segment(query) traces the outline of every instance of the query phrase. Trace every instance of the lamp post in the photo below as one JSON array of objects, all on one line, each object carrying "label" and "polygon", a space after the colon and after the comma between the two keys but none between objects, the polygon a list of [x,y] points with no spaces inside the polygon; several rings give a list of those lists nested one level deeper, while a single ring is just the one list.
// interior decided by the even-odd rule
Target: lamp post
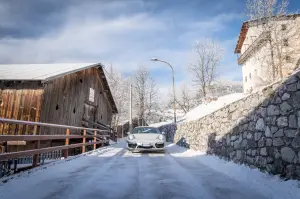
[{"label": "lamp post", "polygon": [[151,61],[155,61],[162,62],[168,65],[172,70],[172,76],[173,88],[174,104],[174,123],[176,123],[176,101],[175,90],[174,75],[174,70],[171,64],[165,61],[157,59],[158,58],[151,58]]}]

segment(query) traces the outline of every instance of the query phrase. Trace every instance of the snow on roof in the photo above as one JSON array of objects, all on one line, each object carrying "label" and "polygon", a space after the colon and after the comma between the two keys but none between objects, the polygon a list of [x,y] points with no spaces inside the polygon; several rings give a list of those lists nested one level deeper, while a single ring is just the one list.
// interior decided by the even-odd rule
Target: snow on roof
[{"label": "snow on roof", "polygon": [[203,117],[220,109],[227,105],[246,97],[246,95],[242,93],[235,93],[231,94],[220,97],[215,101],[213,101],[207,104],[202,104],[193,109],[186,114],[182,119],[183,122],[187,121],[191,121],[196,120]]},{"label": "snow on roof", "polygon": [[62,76],[82,70],[99,65],[99,66],[102,64],[98,63],[57,63],[55,64],[24,64],[4,65],[0,65],[0,80],[39,80],[46,81]]}]

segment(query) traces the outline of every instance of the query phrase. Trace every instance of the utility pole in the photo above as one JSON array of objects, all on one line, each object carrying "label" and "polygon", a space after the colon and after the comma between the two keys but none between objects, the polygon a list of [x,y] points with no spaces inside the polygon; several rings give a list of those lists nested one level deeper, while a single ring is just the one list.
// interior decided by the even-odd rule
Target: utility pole
[{"label": "utility pole", "polygon": [[129,88],[130,92],[129,92],[130,94],[129,99],[130,97],[129,108],[129,132],[132,132],[132,78],[130,78],[130,90]]}]

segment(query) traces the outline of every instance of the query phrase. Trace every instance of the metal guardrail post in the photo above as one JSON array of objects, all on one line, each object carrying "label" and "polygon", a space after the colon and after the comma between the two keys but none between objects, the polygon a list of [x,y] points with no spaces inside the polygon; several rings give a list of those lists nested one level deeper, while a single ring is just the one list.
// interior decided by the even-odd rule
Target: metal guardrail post
[{"label": "metal guardrail post", "polygon": [[[94,131],[94,136],[95,136],[93,141],[96,142],[97,131]],[[94,144],[94,150],[96,150],[96,144]]]},{"label": "metal guardrail post", "polygon": [[[68,156],[68,149],[65,149],[64,152],[64,158],[67,158]],[[70,130],[71,129],[67,128],[66,133],[67,136],[70,135]],[[69,138],[66,138],[65,143],[65,145],[69,145]]]},{"label": "metal guardrail post", "polygon": [[[83,137],[84,135],[83,140],[83,144],[87,143],[86,142],[86,136],[85,138],[86,134],[86,130],[83,131]],[[82,153],[85,153],[85,149],[86,147],[84,144],[82,147]]]}]

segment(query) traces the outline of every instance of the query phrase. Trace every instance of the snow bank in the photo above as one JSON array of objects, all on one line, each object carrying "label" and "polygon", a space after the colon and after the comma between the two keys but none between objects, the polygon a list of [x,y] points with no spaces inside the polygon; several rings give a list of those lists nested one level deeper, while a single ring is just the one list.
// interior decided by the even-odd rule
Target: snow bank
[{"label": "snow bank", "polygon": [[163,122],[151,124],[148,126],[154,127],[158,127],[169,124],[174,123],[171,121],[165,121],[167,122]]},{"label": "snow bank", "polygon": [[293,199],[300,198],[300,182],[296,180],[291,180],[285,181],[281,179],[277,176],[272,176],[266,173],[261,172],[257,169],[252,169],[245,165],[241,165],[226,161],[217,157],[218,156],[207,155],[204,153],[186,149],[175,144],[171,144],[167,146],[169,152],[171,156],[176,157],[185,157],[194,158],[201,163],[240,182],[259,192],[263,194],[268,198],[271,196],[272,199]]},{"label": "snow bank", "polygon": [[242,93],[233,93],[235,94],[231,94],[220,97],[215,101],[213,101],[207,104],[202,104],[193,109],[186,114],[182,119],[182,121],[191,121],[196,120],[207,115],[216,111],[222,108],[227,105],[246,97],[246,95]]}]

